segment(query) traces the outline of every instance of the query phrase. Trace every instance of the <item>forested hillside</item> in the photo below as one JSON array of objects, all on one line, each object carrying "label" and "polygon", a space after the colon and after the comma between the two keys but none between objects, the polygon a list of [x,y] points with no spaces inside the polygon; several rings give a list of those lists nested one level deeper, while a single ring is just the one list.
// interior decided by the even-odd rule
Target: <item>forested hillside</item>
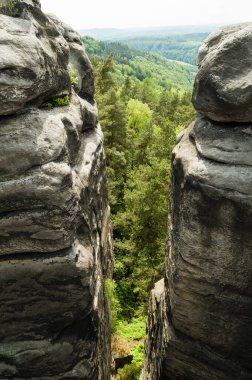
[{"label": "forested hillside", "polygon": [[125,76],[131,77],[141,81],[147,78],[151,79],[158,85],[163,88],[178,87],[188,90],[191,89],[196,72],[196,67],[192,65],[182,64],[175,62],[171,62],[159,54],[145,52],[131,48],[124,44],[117,42],[105,42],[96,40],[90,37],[83,37],[84,42],[89,56],[97,57],[99,58],[111,55],[116,63],[115,72],[118,82],[122,83]]},{"label": "forested hillside", "polygon": [[137,49],[148,52],[153,52],[158,53],[167,58],[173,60],[185,62],[196,66],[196,60],[199,48],[202,43],[202,41],[206,39],[208,33],[195,33],[193,34],[179,35],[163,37],[156,37],[152,38],[148,37],[133,38],[120,41],[130,46],[129,47]]},{"label": "forested hillside", "polygon": [[[134,354],[134,362],[120,371],[121,379],[138,379],[143,355],[143,339],[145,335],[145,324],[149,293],[156,281],[163,277],[163,268],[168,208],[168,186],[170,175],[170,167],[171,153],[175,143],[176,135],[188,125],[194,117],[194,111],[191,104],[191,92],[188,85],[184,86],[183,81],[178,81],[177,86],[161,80],[161,76],[154,67],[148,69],[147,60],[149,56],[144,53],[138,57],[134,51],[120,44],[112,44],[108,47],[94,40],[88,40],[92,43],[86,45],[94,67],[96,91],[96,99],[98,103],[100,122],[104,130],[110,195],[110,202],[113,222],[115,265],[113,282],[107,281],[107,294],[111,301],[112,307],[113,352],[123,356],[131,350]],[[146,70],[150,70],[150,76],[142,75]],[[107,49],[114,54],[106,57]],[[169,73],[168,67],[173,68],[167,65],[167,76]],[[142,57],[144,64],[139,63]],[[138,67],[135,63],[138,58]],[[154,63],[154,58],[150,60]]]}]

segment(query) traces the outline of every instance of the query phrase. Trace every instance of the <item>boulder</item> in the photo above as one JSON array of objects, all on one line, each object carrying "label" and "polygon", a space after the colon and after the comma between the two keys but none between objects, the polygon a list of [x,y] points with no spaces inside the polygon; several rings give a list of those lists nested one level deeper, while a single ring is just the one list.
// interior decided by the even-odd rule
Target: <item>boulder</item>
[{"label": "boulder", "polygon": [[245,23],[225,27],[211,34],[200,49],[198,59],[199,70],[195,80],[193,95],[193,103],[197,111],[216,121],[231,122],[248,122],[252,121],[252,83],[251,68],[252,52],[251,48],[252,40],[252,23]]},{"label": "boulder", "polygon": [[47,100],[63,94],[68,94],[70,90],[70,81],[67,67],[69,58],[69,48],[65,39],[52,21],[46,16],[42,12],[38,6],[30,4],[32,1],[20,1],[14,4],[20,11],[16,17],[12,17],[0,14],[0,34],[1,38],[0,51],[0,100],[1,104],[0,115],[8,115],[22,110],[26,107],[31,106],[40,105]]}]

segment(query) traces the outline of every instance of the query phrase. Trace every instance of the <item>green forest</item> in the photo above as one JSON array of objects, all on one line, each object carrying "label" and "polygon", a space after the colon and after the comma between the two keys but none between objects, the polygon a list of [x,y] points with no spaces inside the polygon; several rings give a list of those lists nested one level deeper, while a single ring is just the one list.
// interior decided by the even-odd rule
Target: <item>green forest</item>
[{"label": "green forest", "polygon": [[100,59],[111,55],[116,65],[114,68],[114,77],[118,83],[122,84],[125,78],[128,77],[142,81],[145,79],[152,79],[155,85],[165,88],[177,87],[182,88],[185,90],[191,90],[197,70],[196,66],[180,63],[170,61],[158,53],[154,53],[144,52],[136,49],[130,48],[125,44],[118,42],[105,42],[96,40],[90,37],[84,37],[83,40],[89,56]]},{"label": "green forest", "polygon": [[[117,43],[106,45],[90,38],[84,38],[87,51],[92,61],[95,75],[96,97],[98,105],[100,122],[104,131],[110,202],[112,217],[114,240],[114,279],[106,281],[106,292],[111,304],[112,328],[112,348],[114,355],[126,355],[131,351],[134,356],[133,362],[119,371],[120,379],[138,379],[143,358],[145,326],[149,295],[154,283],[163,277],[165,244],[167,229],[168,199],[171,159],[171,154],[178,134],[193,120],[195,113],[191,103],[191,85],[196,71],[178,64],[167,62],[161,71],[155,69],[163,64],[155,62],[155,57],[150,54],[137,52]],[[166,81],[165,76],[175,79]]]},{"label": "green forest", "polygon": [[158,53],[163,56],[171,60],[180,61],[185,62],[192,65],[196,65],[196,61],[199,48],[202,43],[202,41],[206,39],[208,33],[195,33],[191,34],[179,35],[164,37],[153,37],[155,38],[147,37],[133,38],[121,41],[129,46],[129,47],[144,51]]}]

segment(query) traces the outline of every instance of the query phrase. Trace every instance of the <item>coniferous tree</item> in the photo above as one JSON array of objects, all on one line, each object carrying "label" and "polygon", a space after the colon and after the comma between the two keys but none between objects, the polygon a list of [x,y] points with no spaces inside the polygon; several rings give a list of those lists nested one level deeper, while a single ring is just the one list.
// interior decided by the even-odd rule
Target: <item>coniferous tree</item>
[{"label": "coniferous tree", "polygon": [[[170,178],[171,153],[175,143],[176,134],[187,126],[194,117],[194,112],[190,102],[191,94],[180,89],[169,86],[162,89],[153,78],[139,80],[146,69],[139,60],[133,76],[125,64],[115,64],[113,58],[110,56],[100,60],[94,57],[93,62],[95,73],[96,97],[99,108],[99,115],[105,138],[105,149],[107,160],[107,166],[114,235],[115,268],[114,275],[116,293],[120,306],[120,317],[132,318],[146,313],[149,292],[155,282],[163,276],[164,249],[167,227],[169,178]],[[117,51],[117,60],[119,55],[124,53]],[[125,76],[121,78],[119,74],[123,72]],[[120,62],[125,61],[122,56]]]}]

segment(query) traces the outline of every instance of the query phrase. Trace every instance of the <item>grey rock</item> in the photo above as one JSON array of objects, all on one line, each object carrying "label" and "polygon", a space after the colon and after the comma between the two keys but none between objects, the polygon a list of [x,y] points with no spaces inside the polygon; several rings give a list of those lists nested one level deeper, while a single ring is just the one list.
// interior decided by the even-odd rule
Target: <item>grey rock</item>
[{"label": "grey rock", "polygon": [[19,17],[26,18],[27,15],[31,13],[36,13],[39,9],[40,11],[41,5],[40,0],[12,0],[14,1],[8,0],[1,0],[0,7],[0,14],[2,14],[7,15],[11,17]]},{"label": "grey rock", "polygon": [[63,152],[67,145],[67,133],[60,116],[54,112],[42,111],[35,109],[26,114],[6,119],[1,122],[0,148],[2,153],[0,159],[0,174],[8,176],[20,174],[33,167],[42,165],[57,159]]},{"label": "grey rock", "polygon": [[[69,47],[59,26],[41,12],[39,1],[21,0],[16,2],[16,7],[11,16],[0,14],[0,98],[1,102],[0,131],[0,347],[0,380],[36,380],[60,379],[110,380],[110,339],[109,306],[104,294],[105,279],[112,276],[112,259],[110,213],[108,203],[107,184],[102,132],[98,122],[98,111],[92,96],[81,99],[69,84]],[[44,103],[49,99],[63,93],[68,93],[70,101],[69,106],[49,108]],[[92,83],[91,67],[86,67],[86,81]]]},{"label": "grey rock", "polygon": [[60,28],[62,34],[69,45],[70,53],[69,69],[73,71],[75,70],[77,71],[78,81],[77,92],[79,96],[91,102],[93,101],[94,93],[94,86],[92,66],[90,61],[85,51],[84,45],[79,34],[69,26],[61,21],[54,15],[49,15],[50,19]]},{"label": "grey rock", "polygon": [[[170,304],[173,324],[175,328],[190,337],[212,347],[218,352],[231,359],[231,357],[245,369],[251,372],[251,334],[249,334],[252,306],[252,290],[251,283],[252,263],[251,252],[252,230],[252,192],[251,161],[245,164],[235,163],[226,161],[225,163],[210,160],[197,154],[197,146],[189,137],[193,132],[197,142],[197,129],[194,124],[174,151],[171,211],[172,215],[171,228],[171,247],[167,261],[167,275],[170,291]],[[223,138],[222,146],[229,151],[233,150],[235,158],[236,150],[230,138],[230,134],[236,137],[237,127],[229,127],[226,142]],[[211,138],[212,132],[211,125],[205,125],[205,133],[209,132]],[[242,136],[245,150],[247,146],[247,142],[241,132],[240,148],[242,145]],[[183,298],[183,305],[177,301]],[[187,310],[186,317],[183,310]]]},{"label": "grey rock", "polygon": [[83,125],[83,129],[88,129],[93,128],[93,125],[96,125],[98,122],[98,110],[96,104],[97,103],[92,104],[87,101],[83,101],[83,113],[84,111],[83,118],[85,123]]},{"label": "grey rock", "polygon": [[250,64],[252,57],[251,42],[252,44],[252,23],[246,23],[244,24],[234,25],[225,27],[210,35],[201,48],[198,57],[199,70],[195,81],[193,95],[193,103],[197,111],[206,115],[211,119],[216,121],[233,122],[248,122],[252,121],[252,80]]},{"label": "grey rock", "polygon": [[67,43],[62,35],[53,22],[41,12],[40,8],[36,7],[35,19],[32,13],[22,14],[18,17],[11,17],[0,14],[0,98],[1,106],[0,115],[5,115],[12,114],[25,108],[25,106],[36,105],[40,105],[47,100],[62,94],[68,94],[70,90],[70,81],[67,68],[69,57],[69,48]]},{"label": "grey rock", "polygon": [[147,331],[145,343],[145,357],[144,366],[140,378],[142,380],[150,380],[159,379],[161,374],[163,362],[163,358],[166,353],[166,350],[169,337],[168,328],[168,321],[166,313],[165,288],[164,279],[163,279],[156,283],[154,288],[151,292],[149,303],[148,317],[147,322]]},{"label": "grey rock", "polygon": [[251,285],[252,265],[252,183],[251,168],[252,164],[251,141],[252,126],[234,123],[230,125],[214,123],[200,116],[187,130],[173,152],[170,206],[169,240],[166,256],[165,287],[159,291],[155,290],[151,298],[148,325],[148,334],[143,379],[232,380],[247,380],[252,379],[251,359],[252,355],[252,289]]},{"label": "grey rock", "polygon": [[198,154],[207,159],[221,163],[237,165],[252,166],[252,124],[245,124],[233,123],[233,127],[231,128],[224,124],[216,123],[211,122],[209,119],[202,117],[198,117],[196,121],[192,132],[190,136],[195,142]]},{"label": "grey rock", "polygon": [[[0,184],[0,210],[3,214],[0,223],[0,255],[22,252],[43,252],[46,247],[48,251],[52,252],[69,247],[75,239],[76,227],[80,222],[82,213],[79,204],[84,187],[88,185],[98,159],[103,157],[102,142],[103,138],[99,127],[95,123],[90,130],[84,128],[88,123],[89,127],[92,121],[96,123],[98,119],[91,113],[98,114],[93,107],[73,94],[71,104],[65,108],[45,109],[34,109],[25,114],[6,118],[1,121],[0,147],[2,154],[0,158],[0,173],[2,177]],[[48,228],[48,220],[50,220],[50,228]]]},{"label": "grey rock", "polygon": [[71,249],[50,255],[46,254],[39,256],[34,254],[29,257],[12,258],[0,260],[1,283],[1,324],[0,335],[1,343],[0,347],[1,357],[1,377],[12,378],[17,376],[27,378],[37,377],[40,373],[44,376],[53,376],[59,374],[59,363],[61,363],[60,373],[68,372],[68,368],[73,368],[84,354],[90,361],[97,344],[95,334],[88,336],[88,329],[92,328],[92,302],[93,296],[92,292],[93,260],[92,246],[84,247],[76,241]]}]

